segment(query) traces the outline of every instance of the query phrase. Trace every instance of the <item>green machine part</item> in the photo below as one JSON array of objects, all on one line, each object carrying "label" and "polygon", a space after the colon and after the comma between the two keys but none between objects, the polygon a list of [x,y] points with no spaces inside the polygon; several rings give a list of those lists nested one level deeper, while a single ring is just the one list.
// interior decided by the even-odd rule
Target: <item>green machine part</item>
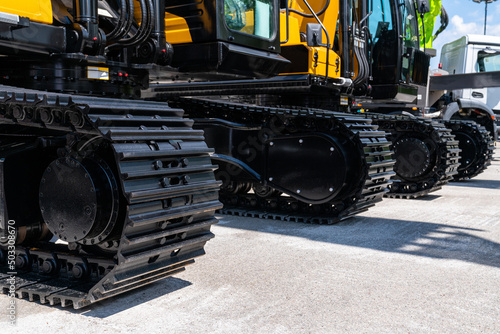
[{"label": "green machine part", "polygon": [[437,16],[441,15],[441,11],[442,7],[441,4],[441,0],[429,0],[430,6],[430,11],[424,14],[423,18],[423,22],[419,19],[419,30],[420,36],[425,36],[425,39],[423,38],[420,39],[420,47],[424,48],[432,48],[432,44],[437,35],[433,35],[434,27]]}]

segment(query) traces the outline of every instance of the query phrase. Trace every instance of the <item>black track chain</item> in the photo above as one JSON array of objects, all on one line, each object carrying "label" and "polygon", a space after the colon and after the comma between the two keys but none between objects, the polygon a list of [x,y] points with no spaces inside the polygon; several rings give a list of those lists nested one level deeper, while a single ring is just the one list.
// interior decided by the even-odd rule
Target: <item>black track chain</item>
[{"label": "black track chain", "polygon": [[[116,168],[124,199],[123,223],[118,227],[118,239],[100,242],[100,252],[92,254],[92,248],[76,247],[50,243],[16,246],[16,268],[8,266],[6,246],[2,249],[3,263],[0,269],[0,287],[4,293],[12,294],[11,287],[15,287],[15,295],[20,298],[78,308],[170,276],[181,271],[197,257],[203,255],[205,243],[213,237],[209,227],[218,221],[214,218],[215,211],[223,207],[218,199],[219,182],[215,180],[213,171],[217,167],[212,165],[209,154],[213,151],[205,145],[202,131],[192,129],[193,121],[184,118],[183,110],[171,108],[165,103],[76,96],[30,91],[0,85],[0,125],[59,130],[63,133],[94,135],[107,141],[112,148]],[[54,269],[46,274],[49,261]]]},{"label": "black track chain", "polygon": [[[197,117],[210,118],[219,118],[251,126],[256,126],[269,122],[270,118],[279,116],[287,128],[293,126],[293,131],[301,131],[297,124],[307,124],[307,128],[314,127],[316,123],[334,122],[336,128],[343,128],[344,134],[349,140],[353,141],[363,162],[361,177],[354,190],[345,196],[323,204],[309,204],[292,197],[277,192],[268,197],[263,198],[253,193],[246,192],[249,188],[245,184],[241,185],[243,193],[228,192],[221,189],[220,198],[224,205],[220,213],[229,215],[244,216],[307,223],[332,224],[348,218],[365,211],[383,198],[394,175],[393,168],[394,162],[392,158],[391,143],[387,140],[385,132],[381,131],[368,119],[354,115],[309,108],[286,108],[262,106],[194,98],[177,100],[190,116],[196,120]],[[325,133],[336,136],[326,128],[321,130]],[[301,117],[301,122],[289,121]]]},{"label": "black track chain", "polygon": [[456,120],[441,121],[451,130],[454,135],[459,136],[459,133],[465,134],[468,138],[465,140],[471,140],[476,150],[475,152],[475,156],[469,161],[462,161],[457,174],[453,176],[453,181],[461,181],[473,178],[484,171],[491,163],[495,147],[495,143],[489,131],[484,127],[473,121]]},{"label": "black track chain", "polygon": [[384,196],[392,198],[400,198],[411,199],[421,197],[439,189],[450,181],[458,172],[460,153],[458,142],[450,130],[443,124],[432,120],[419,117],[414,117],[402,115],[388,115],[367,113],[366,116],[372,119],[374,123],[389,134],[391,141],[396,142],[399,138],[415,136],[425,142],[429,142],[435,151],[435,159],[427,172],[417,180],[413,179],[405,179],[401,175],[397,174],[393,182],[390,186],[390,191]]}]

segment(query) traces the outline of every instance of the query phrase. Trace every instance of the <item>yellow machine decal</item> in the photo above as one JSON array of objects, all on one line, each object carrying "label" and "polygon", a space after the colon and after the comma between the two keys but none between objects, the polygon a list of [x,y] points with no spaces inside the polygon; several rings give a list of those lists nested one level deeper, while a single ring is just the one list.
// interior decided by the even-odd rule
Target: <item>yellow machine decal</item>
[{"label": "yellow machine decal", "polygon": [[19,0],[15,1],[9,0],[0,0],[0,12],[18,15],[24,17],[28,17],[32,21],[49,24],[52,24],[53,20],[51,0]]},{"label": "yellow machine decal", "polygon": [[94,67],[90,66],[88,67],[87,68],[87,75],[88,79],[107,80],[109,80],[109,69],[105,67]]}]

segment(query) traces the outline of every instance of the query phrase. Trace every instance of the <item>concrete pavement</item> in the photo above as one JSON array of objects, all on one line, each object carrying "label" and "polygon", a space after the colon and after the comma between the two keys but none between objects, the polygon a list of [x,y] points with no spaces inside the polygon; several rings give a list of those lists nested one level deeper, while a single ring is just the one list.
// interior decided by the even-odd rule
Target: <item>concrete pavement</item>
[{"label": "concrete pavement", "polygon": [[212,229],[217,237],[206,245],[207,255],[199,259],[183,273],[141,289],[81,310],[66,309],[17,300],[18,312],[17,327],[7,326],[7,296],[0,296],[0,325],[3,333],[79,333],[366,333],[500,333],[500,150],[496,149],[494,163],[475,179],[450,185],[424,198],[416,200],[387,199],[363,214],[333,226],[321,226],[237,217],[221,216],[221,222]]}]

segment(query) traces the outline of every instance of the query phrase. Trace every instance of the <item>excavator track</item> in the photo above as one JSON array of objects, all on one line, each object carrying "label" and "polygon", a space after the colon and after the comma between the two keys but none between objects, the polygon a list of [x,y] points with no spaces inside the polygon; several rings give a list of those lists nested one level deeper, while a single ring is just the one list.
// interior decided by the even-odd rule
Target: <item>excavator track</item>
[{"label": "excavator track", "polygon": [[[100,300],[134,289],[178,273],[204,253],[204,244],[214,236],[209,229],[216,221],[213,213],[222,207],[217,197],[220,184],[214,177],[215,166],[210,161],[211,150],[206,146],[202,131],[192,129],[193,121],[183,117],[183,110],[170,107],[165,103],[66,95],[25,90],[0,85],[0,126],[2,130],[0,145],[1,196],[0,211],[2,222],[0,285],[4,293],[44,304],[70,306],[78,309]],[[23,160],[29,161],[32,174],[38,175],[38,180],[23,182]],[[55,235],[49,243],[47,236],[47,227]],[[25,201],[20,211],[15,201]],[[29,193],[34,186],[34,194]]]},{"label": "excavator track", "polygon": [[474,177],[481,173],[490,165],[493,158],[494,145],[494,141],[489,131],[484,127],[473,121],[453,120],[449,120],[447,121],[442,121],[455,137],[459,142],[459,146],[461,150],[461,163],[458,169],[458,173],[452,177],[454,181],[461,181],[473,178]]},{"label": "excavator track", "polygon": [[[219,211],[224,214],[298,222],[324,224],[335,223],[364,211],[381,201],[394,174],[391,144],[386,138],[385,132],[381,131],[368,119],[354,115],[334,112],[317,109],[273,107],[261,106],[217,100],[191,98],[177,100],[195,122],[195,127],[205,128],[206,119],[218,119],[239,124],[247,128],[258,127],[261,132],[268,133],[266,124],[274,124],[274,132],[270,137],[265,139],[262,150],[271,150],[277,138],[298,138],[298,142],[307,142],[307,133],[315,132],[343,140],[346,147],[353,148],[351,154],[356,156],[358,160],[357,164],[346,168],[359,169],[358,177],[349,181],[345,191],[323,203],[311,203],[291,194],[286,194],[270,185],[269,181],[273,179],[271,172],[259,182],[231,181],[222,186],[220,198],[225,207]],[[313,178],[314,166],[307,173],[299,178]],[[310,147],[309,159],[313,159],[314,148]],[[303,135],[306,139],[296,137],[297,132]],[[337,173],[334,169],[330,173]]]},{"label": "excavator track", "polygon": [[458,174],[460,150],[458,141],[452,133],[444,124],[428,119],[399,115],[365,114],[382,130],[386,131],[394,146],[395,158],[396,162],[395,167],[396,176],[386,197],[411,199],[421,197],[440,189]]}]

